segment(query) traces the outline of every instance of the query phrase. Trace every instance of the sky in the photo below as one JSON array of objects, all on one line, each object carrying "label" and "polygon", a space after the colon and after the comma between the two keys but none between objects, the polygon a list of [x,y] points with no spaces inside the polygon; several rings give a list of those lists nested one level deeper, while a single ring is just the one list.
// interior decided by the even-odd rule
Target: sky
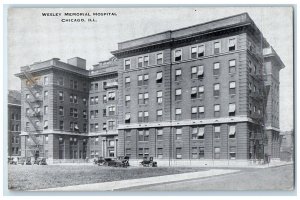
[{"label": "sky", "polygon": [[[120,42],[161,32],[171,30],[202,23],[221,18],[246,12],[248,13],[269,43],[270,43],[281,58],[286,67],[280,73],[280,126],[281,130],[289,130],[293,128],[293,17],[292,8],[286,7],[180,7],[166,7],[164,8],[78,8],[77,9],[71,8],[11,8],[8,13],[8,26],[7,30],[8,38],[7,42],[8,50],[8,89],[20,90],[20,80],[13,75],[20,72],[20,67],[31,64],[35,62],[42,61],[56,57],[65,62],[70,58],[78,56],[87,60],[87,69],[102,60],[106,60],[112,56],[110,52],[118,48],[117,44]],[[42,16],[42,13],[67,13],[79,12],[100,13],[116,13],[118,16],[76,17],[50,16]],[[86,22],[62,22],[61,19],[72,19],[77,19],[84,18]],[[94,18],[97,22],[87,22],[88,18]]]}]

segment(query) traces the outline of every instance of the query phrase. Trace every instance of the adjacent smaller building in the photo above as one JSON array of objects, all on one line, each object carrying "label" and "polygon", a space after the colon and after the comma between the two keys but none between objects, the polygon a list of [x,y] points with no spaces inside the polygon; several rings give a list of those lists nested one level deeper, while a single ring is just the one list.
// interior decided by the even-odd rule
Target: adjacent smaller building
[{"label": "adjacent smaller building", "polygon": [[8,156],[11,157],[21,156],[21,144],[20,140],[21,126],[21,95],[20,91],[10,90],[8,94]]},{"label": "adjacent smaller building", "polygon": [[290,131],[281,132],[281,137],[280,154],[280,160],[285,161],[293,161],[294,157],[294,131],[292,130]]}]

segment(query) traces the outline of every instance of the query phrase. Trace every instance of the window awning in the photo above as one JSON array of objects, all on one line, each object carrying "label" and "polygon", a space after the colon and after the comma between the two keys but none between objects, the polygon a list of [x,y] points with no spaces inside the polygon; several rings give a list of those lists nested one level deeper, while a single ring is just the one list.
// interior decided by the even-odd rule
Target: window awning
[{"label": "window awning", "polygon": [[162,110],[158,110],[157,113],[157,115],[162,115]]},{"label": "window awning", "polygon": [[74,128],[78,130],[79,129],[77,123]]},{"label": "window awning", "polygon": [[160,91],[161,92],[157,92],[157,97],[162,97],[162,92]]},{"label": "window awning", "polygon": [[192,73],[197,73],[197,67],[192,67]]},{"label": "window awning", "polygon": [[235,104],[229,104],[229,112],[235,112],[236,107]]},{"label": "window awning", "polygon": [[202,113],[204,113],[204,107],[202,106],[199,107],[199,112]]},{"label": "window awning", "polygon": [[175,93],[177,94],[175,95],[181,95],[182,91],[181,93],[181,89],[176,89]]},{"label": "window awning", "polygon": [[148,99],[149,98],[149,94],[147,93],[145,93],[144,96],[145,99]]},{"label": "window awning", "polygon": [[230,66],[235,66],[236,65],[236,61],[234,60],[230,60],[229,63]]},{"label": "window awning", "polygon": [[204,86],[200,86],[199,88],[199,92],[204,92]]},{"label": "window awning", "polygon": [[159,80],[162,79],[162,73],[157,73],[157,78],[155,79]]},{"label": "window awning", "polygon": [[129,120],[130,118],[130,114],[126,114],[125,116],[125,120]]},{"label": "window awning", "polygon": [[179,69],[180,70],[176,70],[176,75],[178,76],[182,74],[182,71]]},{"label": "window awning", "polygon": [[144,80],[148,80],[149,79],[149,75],[147,74],[145,75],[144,76]]},{"label": "window awning", "polygon": [[229,42],[229,47],[235,46],[236,40],[234,39],[230,39]]},{"label": "window awning", "polygon": [[203,136],[204,134],[204,127],[200,127],[198,131],[197,137],[198,136]]},{"label": "window awning", "polygon": [[192,107],[192,113],[197,113],[197,107]]},{"label": "window awning", "polygon": [[236,127],[234,126],[230,126],[229,131],[229,135],[235,135],[236,131]]},{"label": "window awning", "polygon": [[197,75],[199,76],[203,75],[204,71],[204,67],[202,66],[198,66],[198,71]]},{"label": "window awning", "polygon": [[143,76],[141,74],[139,77],[138,75],[138,80],[141,81],[143,80]]},{"label": "window awning", "polygon": [[236,86],[235,82],[230,82],[229,88],[235,88]]},{"label": "window awning", "polygon": [[197,88],[195,87],[193,87],[191,91],[191,94],[196,94],[197,92]]},{"label": "window awning", "polygon": [[181,109],[176,109],[176,114],[181,114]]},{"label": "window awning", "polygon": [[199,47],[198,45],[198,51],[199,53],[203,53],[204,51],[204,45],[200,45]]},{"label": "window awning", "polygon": [[148,112],[144,112],[144,116],[147,117],[149,116],[149,113]]}]

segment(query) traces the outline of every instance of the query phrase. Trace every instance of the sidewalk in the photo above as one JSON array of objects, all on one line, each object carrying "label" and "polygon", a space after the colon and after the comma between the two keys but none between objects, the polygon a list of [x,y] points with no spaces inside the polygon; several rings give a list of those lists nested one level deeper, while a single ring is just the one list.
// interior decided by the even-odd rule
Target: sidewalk
[{"label": "sidewalk", "polygon": [[127,188],[141,186],[157,184],[172,182],[187,180],[192,179],[204,178],[208,177],[222,175],[237,172],[241,170],[223,169],[211,169],[206,171],[186,173],[180,174],[161,176],[145,178],[138,179],[134,179],[118,181],[98,183],[90,184],[78,185],[62,187],[42,189],[36,190],[32,190],[37,192],[42,191],[49,191],[47,192],[55,191],[53,192],[62,191],[86,191],[90,192],[95,191],[112,191],[114,190]]}]

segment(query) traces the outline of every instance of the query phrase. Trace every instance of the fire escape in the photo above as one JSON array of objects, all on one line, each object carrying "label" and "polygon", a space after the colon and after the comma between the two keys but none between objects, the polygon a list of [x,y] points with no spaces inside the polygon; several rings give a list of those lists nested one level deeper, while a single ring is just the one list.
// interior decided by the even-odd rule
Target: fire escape
[{"label": "fire escape", "polygon": [[26,84],[25,84],[27,89],[30,93],[31,94],[31,98],[25,98],[25,102],[28,104],[29,108],[28,112],[25,113],[26,117],[31,125],[32,128],[28,127],[26,127],[26,132],[28,133],[28,137],[31,138],[31,141],[27,140],[26,143],[26,152],[27,150],[31,152],[33,156],[37,157],[41,156],[42,153],[43,155],[43,145],[37,136],[38,134],[42,132],[42,114],[41,116],[42,100],[41,95],[43,87],[38,83],[38,79],[31,74],[29,65],[27,66],[22,69],[22,72],[26,79]]}]

